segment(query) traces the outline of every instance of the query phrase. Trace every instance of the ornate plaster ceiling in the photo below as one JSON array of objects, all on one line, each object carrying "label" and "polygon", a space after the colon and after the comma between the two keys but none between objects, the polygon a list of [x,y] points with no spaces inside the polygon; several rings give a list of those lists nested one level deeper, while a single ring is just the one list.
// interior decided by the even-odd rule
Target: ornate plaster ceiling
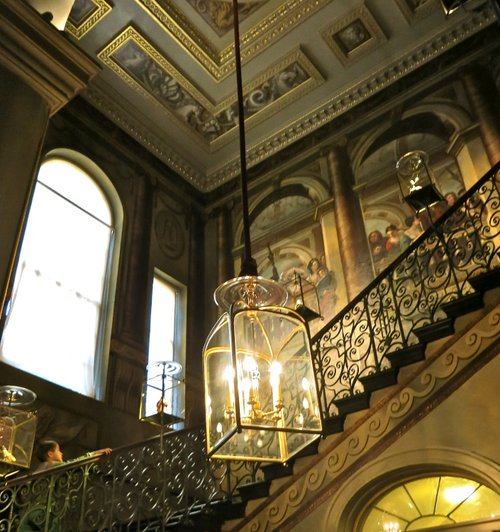
[{"label": "ornate plaster ceiling", "polygon": [[[252,166],[327,123],[406,74],[442,53],[494,21],[494,16],[486,6],[472,15],[461,10],[446,19],[437,0],[248,0],[240,2],[240,26],[242,54],[248,165]],[[231,3],[226,0],[76,0],[65,29],[69,36],[101,65],[102,71],[84,94],[85,98],[199,190],[210,191],[239,175],[239,162]]]}]

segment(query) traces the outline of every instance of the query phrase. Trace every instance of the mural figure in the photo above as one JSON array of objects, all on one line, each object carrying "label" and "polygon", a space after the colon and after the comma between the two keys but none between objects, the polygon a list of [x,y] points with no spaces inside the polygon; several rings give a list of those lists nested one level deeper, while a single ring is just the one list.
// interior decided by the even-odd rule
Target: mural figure
[{"label": "mural figure", "polygon": [[410,245],[411,241],[410,237],[407,235],[400,229],[393,224],[390,224],[386,229],[386,237],[387,237],[385,246],[389,260],[392,260],[408,247]]},{"label": "mural figure", "polygon": [[336,287],[336,283],[333,272],[327,269],[324,260],[314,257],[308,262],[307,269],[309,273],[309,281],[315,286],[318,296],[320,307],[321,315],[327,319],[331,318],[334,314],[335,306],[337,297],[335,291]]},{"label": "mural figure", "polygon": [[386,244],[387,238],[383,236],[379,230],[374,230],[369,233],[368,239],[373,261],[375,268],[377,274],[386,266],[385,260],[387,256]]},{"label": "mural figure", "polygon": [[420,236],[423,232],[423,227],[421,219],[418,215],[414,215],[406,218],[405,220],[405,224],[407,228],[404,233],[410,240],[412,242]]}]

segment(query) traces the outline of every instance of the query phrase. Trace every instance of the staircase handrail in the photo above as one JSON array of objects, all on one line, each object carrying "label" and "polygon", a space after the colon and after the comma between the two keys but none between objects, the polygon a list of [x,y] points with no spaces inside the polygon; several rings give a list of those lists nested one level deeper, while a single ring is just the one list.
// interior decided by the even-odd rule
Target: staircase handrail
[{"label": "staircase handrail", "polygon": [[312,339],[314,361],[323,418],[327,425],[344,412],[342,402],[355,399],[368,390],[377,376],[396,366],[391,359],[394,352],[418,347],[422,342],[418,336],[424,337],[425,328],[448,318],[444,309],[458,299],[476,292],[472,285],[474,276],[499,268],[498,237],[500,204],[498,187],[500,162],[495,165],[436,220],[430,220],[430,226],[359,294],[328,322]]}]

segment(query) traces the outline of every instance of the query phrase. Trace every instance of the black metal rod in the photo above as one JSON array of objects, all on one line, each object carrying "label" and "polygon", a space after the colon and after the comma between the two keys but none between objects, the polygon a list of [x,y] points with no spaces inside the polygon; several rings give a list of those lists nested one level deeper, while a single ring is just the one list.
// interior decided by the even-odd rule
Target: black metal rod
[{"label": "black metal rod", "polygon": [[241,177],[240,175],[243,222],[244,248],[244,253],[241,267],[240,276],[249,275],[257,275],[256,261],[252,257],[251,248],[249,215],[248,198],[247,173],[246,150],[244,118],[244,108],[241,61],[239,25],[238,4],[238,0],[233,0],[234,41],[235,59],[235,65],[237,84],[238,115],[239,127],[240,157]]}]

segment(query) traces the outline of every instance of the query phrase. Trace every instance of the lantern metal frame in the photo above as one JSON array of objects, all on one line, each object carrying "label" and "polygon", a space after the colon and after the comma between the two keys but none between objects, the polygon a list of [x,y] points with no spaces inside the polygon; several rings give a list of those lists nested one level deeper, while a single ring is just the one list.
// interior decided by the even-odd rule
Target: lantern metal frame
[{"label": "lantern metal frame", "polygon": [[[435,181],[434,175],[428,164],[428,154],[422,150],[413,150],[400,157],[396,164],[397,176],[398,184],[404,201],[410,205],[417,213],[439,202],[445,200],[439,190]],[[405,194],[404,188],[409,189]]]}]

